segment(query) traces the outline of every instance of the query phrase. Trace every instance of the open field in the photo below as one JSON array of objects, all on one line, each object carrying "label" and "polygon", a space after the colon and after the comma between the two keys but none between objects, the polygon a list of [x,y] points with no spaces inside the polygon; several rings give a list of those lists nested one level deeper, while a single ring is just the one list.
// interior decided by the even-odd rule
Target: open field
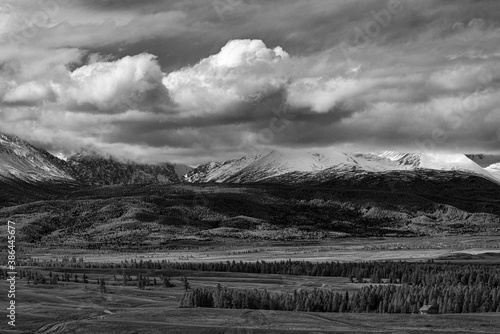
[{"label": "open field", "polygon": [[[287,243],[256,242],[248,243],[240,242],[236,244],[227,243],[220,245],[213,243],[209,246],[203,246],[193,247],[192,243],[180,241],[172,246],[174,250],[146,252],[121,252],[39,248],[35,249],[28,248],[24,255],[38,259],[60,259],[64,256],[75,256],[89,262],[118,262],[126,260],[149,260],[156,261],[166,260],[180,262],[257,261],[303,260],[312,262],[329,261],[351,262],[366,261],[395,260],[416,261],[445,258],[457,253],[469,253],[474,254],[487,252],[493,254],[486,259],[476,258],[462,258],[461,261],[500,263],[500,236],[460,236],[405,238],[359,238],[337,239],[326,241],[314,241]],[[448,260],[461,260],[452,257]],[[499,253],[498,257],[493,255]]]},{"label": "open field", "polygon": [[[172,282],[177,286],[169,288],[147,286],[143,291],[134,286],[123,287],[112,280],[113,270],[88,270],[87,274],[90,280],[90,284],[61,282],[56,286],[27,284],[26,278],[18,280],[17,311],[16,328],[18,333],[214,333],[312,333],[335,332],[372,333],[497,333],[500,326],[500,317],[496,314],[449,314],[445,315],[355,314],[322,313],[196,308],[178,308],[179,300],[184,292],[176,273],[172,272]],[[233,273],[198,273],[187,273],[192,287],[221,284],[243,288],[267,288],[271,290],[287,291],[299,287],[310,289],[323,285],[330,289],[344,289],[350,285],[353,290],[357,288],[346,279],[336,278],[241,274]],[[97,277],[106,278],[107,293],[100,293],[99,288],[94,282]],[[6,289],[6,284],[3,280],[0,284],[0,289]]]},{"label": "open field", "polygon": [[[132,279],[122,286],[124,269],[23,267],[18,269],[38,271],[46,277],[51,273],[62,276],[64,272],[72,274],[70,282],[59,281],[56,285],[27,283],[26,277],[16,281],[17,333],[239,333],[311,333],[334,332],[373,333],[498,333],[500,318],[497,313],[418,315],[410,314],[324,313],[198,308],[179,308],[179,301],[185,292],[180,277],[187,276],[191,288],[215,287],[219,284],[230,289],[265,290],[271,293],[291,293],[296,290],[312,291],[316,289],[356,292],[370,283],[353,283],[346,277],[305,276],[181,270],[125,269]],[[82,251],[58,249],[33,249],[28,253],[17,253],[22,257],[31,257],[48,260],[61,259],[65,256],[84,258],[86,262],[120,262],[125,260],[154,261],[165,259],[178,262],[261,261],[293,260],[354,262],[381,260],[403,260],[416,261],[446,257],[447,261],[461,263],[500,264],[499,249],[493,246],[500,240],[499,236],[457,236],[453,237],[340,239],[332,241],[305,242],[301,244],[266,243],[246,244],[224,250],[218,245],[201,248],[185,246],[168,252],[126,253],[103,251]],[[139,274],[157,279],[157,285],[147,285],[143,291],[137,288]],[[174,287],[162,287],[160,278],[162,274],[170,277]],[[101,294],[97,279],[105,279],[107,292]],[[7,283],[2,279],[0,286],[1,291],[7,291]],[[84,273],[90,283],[81,282]],[[74,274],[78,274],[78,282],[74,282]]]}]

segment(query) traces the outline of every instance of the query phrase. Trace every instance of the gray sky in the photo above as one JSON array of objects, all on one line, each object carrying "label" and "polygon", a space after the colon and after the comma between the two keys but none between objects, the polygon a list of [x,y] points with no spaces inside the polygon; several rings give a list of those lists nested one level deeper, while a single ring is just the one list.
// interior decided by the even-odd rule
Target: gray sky
[{"label": "gray sky", "polygon": [[210,160],[222,160],[273,148],[293,148],[307,150],[329,147],[345,151],[379,151],[384,150],[500,153],[500,1],[358,1],[354,0],[272,1],[217,0],[213,1],[45,0],[40,1],[8,0],[0,3],[0,131],[17,135],[53,152],[72,153],[86,146],[134,160],[147,162],[168,161],[196,164]]}]

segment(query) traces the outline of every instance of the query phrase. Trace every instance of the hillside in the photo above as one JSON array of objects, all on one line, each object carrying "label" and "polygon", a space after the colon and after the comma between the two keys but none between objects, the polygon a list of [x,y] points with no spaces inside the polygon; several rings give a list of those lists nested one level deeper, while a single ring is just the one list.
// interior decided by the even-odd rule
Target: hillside
[{"label": "hillside", "polygon": [[500,187],[480,177],[441,171],[415,171],[411,175],[394,172],[385,174],[371,173],[353,180],[342,178],[309,185],[247,184],[179,184],[119,185],[55,191],[44,199],[30,200],[15,205],[11,203],[0,208],[0,219],[10,219],[19,222],[20,233],[25,241],[86,248],[101,247],[117,248],[124,247],[172,247],[181,239],[202,245],[208,243],[220,244],[240,240],[306,240],[343,237],[479,234],[490,235],[500,232]]}]

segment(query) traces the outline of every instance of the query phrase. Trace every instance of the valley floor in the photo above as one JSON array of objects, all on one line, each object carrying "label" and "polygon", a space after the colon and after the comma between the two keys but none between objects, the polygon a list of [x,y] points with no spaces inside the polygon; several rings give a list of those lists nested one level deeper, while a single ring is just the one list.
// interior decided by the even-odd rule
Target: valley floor
[{"label": "valley floor", "polygon": [[[188,277],[191,288],[223,286],[230,288],[266,290],[270,292],[291,292],[298,289],[312,290],[323,289],[342,291],[357,291],[369,283],[352,283],[347,277],[326,277],[172,270],[168,273],[174,286],[169,288],[149,285],[143,290],[138,289],[137,282],[131,281],[122,287],[122,269],[100,269],[23,267],[18,269],[38,271],[48,278],[50,273],[61,275],[65,272],[78,275],[80,281],[60,282],[56,285],[28,283],[25,277],[16,281],[16,328],[8,333],[194,333],[248,334],[253,333],[488,333],[497,333],[500,326],[500,316],[495,313],[420,315],[416,314],[324,313],[198,308],[179,308],[179,302],[184,292],[180,276]],[[64,256],[84,257],[86,262],[119,262],[126,259],[153,260],[167,259],[180,262],[252,261],[263,260],[270,261],[291,259],[317,261],[425,260],[442,258],[461,263],[476,263],[495,264],[500,263],[499,236],[415,238],[341,239],[333,243],[324,241],[310,242],[299,245],[266,243],[231,247],[215,245],[201,249],[170,250],[145,253],[128,253],[80,251],[68,249],[34,249],[23,255],[44,259],[60,259]],[[159,277],[159,270],[144,270],[135,272],[131,269],[133,277],[140,272],[151,277]],[[107,292],[101,292],[96,279],[105,279]],[[0,283],[0,291],[8,291],[7,282],[3,279]],[[84,273],[88,277],[89,283],[81,282]]]},{"label": "valley floor", "polygon": [[[351,314],[296,312],[196,308],[178,308],[178,298],[182,293],[181,288],[140,290],[132,287],[109,287],[107,294],[100,294],[98,286],[94,284],[75,286],[71,284],[58,286],[26,285],[24,281],[19,288],[16,328],[7,333],[107,333],[125,334],[180,333],[218,333],[222,334],[279,333],[472,333],[497,333],[500,326],[500,317],[496,313],[423,315],[413,314]],[[3,280],[0,284],[2,290],[7,287]]]},{"label": "valley floor", "polygon": [[160,261],[165,260],[180,262],[261,261],[301,260],[314,262],[329,261],[351,262],[388,260],[395,261],[419,261],[445,259],[449,261],[467,261],[471,263],[500,263],[500,235],[485,235],[481,236],[448,236],[401,238],[340,238],[331,240],[283,242],[261,242],[225,239],[216,240],[207,245],[201,246],[195,246],[188,240],[171,243],[173,249],[138,252],[103,251],[53,248],[28,248],[25,255],[39,260],[61,260],[63,256],[82,258],[87,262],[118,262],[126,260]]}]

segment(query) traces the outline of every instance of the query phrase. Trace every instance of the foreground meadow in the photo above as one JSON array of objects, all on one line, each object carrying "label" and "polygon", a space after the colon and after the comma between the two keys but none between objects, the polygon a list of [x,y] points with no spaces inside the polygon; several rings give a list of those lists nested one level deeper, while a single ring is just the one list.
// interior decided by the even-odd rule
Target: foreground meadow
[{"label": "foreground meadow", "polygon": [[[500,326],[500,317],[494,313],[421,315],[415,314],[352,314],[272,311],[268,310],[243,310],[200,308],[178,308],[179,300],[184,292],[180,280],[173,276],[172,281],[176,286],[168,289],[160,287],[148,287],[142,291],[133,286],[122,287],[113,285],[110,273],[101,272],[88,274],[91,281],[98,276],[110,279],[106,293],[101,293],[99,285],[93,284],[71,283],[61,283],[56,286],[26,284],[26,280],[22,279],[19,285],[17,326],[15,330],[9,330],[9,333],[118,333],[218,333],[222,334],[239,333],[324,333],[328,332],[377,333],[497,333]],[[266,287],[270,289],[287,291],[290,286],[298,286],[297,277],[262,278],[263,283],[252,283],[252,275],[246,275],[246,281],[239,275],[225,275],[224,281],[242,287]],[[190,283],[193,288],[213,283],[211,277],[191,276]],[[334,280],[327,283],[329,288],[339,287],[348,283]],[[325,284],[310,278],[306,288],[316,285]],[[6,288],[6,284],[2,280],[0,288]]]},{"label": "foreground meadow", "polygon": [[[186,292],[183,276],[189,281],[188,292],[215,288],[219,285],[229,289],[285,294],[298,292],[330,291],[353,294],[370,285],[388,285],[386,278],[375,284],[369,276],[358,279],[343,277],[272,274],[219,271],[199,271],[172,267],[168,269],[110,268],[113,262],[117,266],[124,262],[171,261],[184,265],[232,261],[254,263],[258,261],[307,261],[313,263],[326,261],[355,262],[388,260],[416,262],[432,260],[436,263],[479,264],[497,268],[500,258],[496,244],[498,237],[413,238],[343,239],[332,242],[310,242],[298,245],[267,243],[231,247],[229,251],[217,245],[204,248],[194,248],[183,244],[184,248],[145,253],[129,252],[92,252],[58,249],[32,249],[22,255],[24,259],[38,259],[37,267],[18,267],[18,271],[37,273],[47,279],[44,283],[23,277],[16,281],[17,325],[10,333],[231,333],[318,333],[327,332],[382,333],[498,333],[500,318],[497,313],[470,313],[429,315],[403,314],[305,312],[252,309],[237,309],[194,307],[180,308],[180,302]],[[62,259],[79,262],[80,258],[87,263],[103,264],[102,268],[70,268],[62,263]],[[7,283],[2,279],[0,289],[7,289]],[[140,288],[140,278],[149,281]],[[163,282],[166,276],[169,283],[167,287]],[[391,285],[400,286],[397,280]],[[42,266],[45,260],[50,266]]]}]

